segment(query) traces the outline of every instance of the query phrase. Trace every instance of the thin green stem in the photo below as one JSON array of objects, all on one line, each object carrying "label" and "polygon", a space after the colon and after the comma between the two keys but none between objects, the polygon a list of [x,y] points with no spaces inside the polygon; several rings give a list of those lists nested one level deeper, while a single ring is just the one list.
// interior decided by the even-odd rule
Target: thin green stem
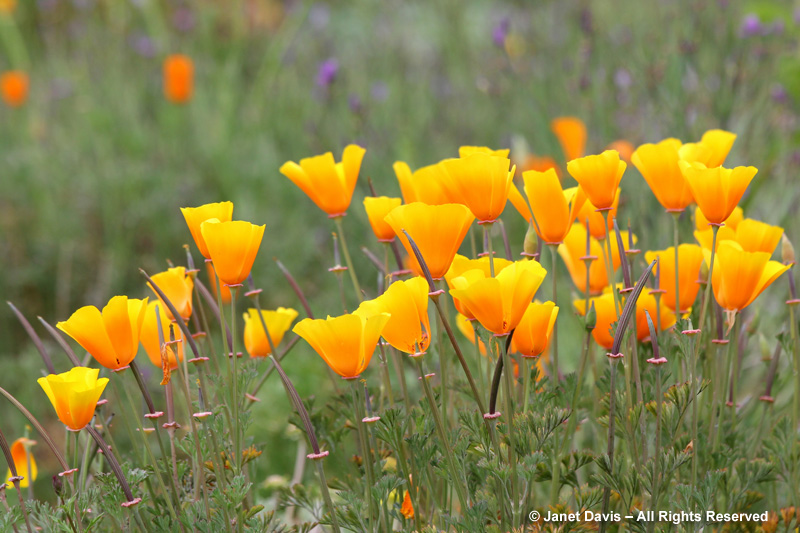
[{"label": "thin green stem", "polygon": [[605,260],[608,280],[614,300],[616,317],[620,317],[620,303],[614,280],[615,280],[615,275],[613,263],[613,255],[611,245],[609,226],[609,210],[603,210],[602,214],[604,221],[606,234],[605,243],[607,256]]},{"label": "thin green stem", "polygon": [[351,388],[356,418],[356,423],[359,446],[362,453],[362,463],[364,464],[367,481],[365,489],[365,496],[368,507],[368,517],[370,530],[374,531],[376,523],[375,516],[375,503],[372,496],[372,488],[375,482],[374,477],[372,455],[365,433],[363,408],[359,392],[360,386],[358,377],[351,380]]},{"label": "thin green stem", "polygon": [[356,293],[357,301],[363,301],[363,295],[357,278],[355,272],[353,264],[343,230],[342,217],[341,216],[333,218],[337,229],[339,239],[340,239],[345,260],[352,283]]},{"label": "thin green stem", "polygon": [[[560,375],[558,359],[559,350],[558,349],[558,322],[557,320],[553,328],[551,339],[552,355],[552,372],[554,383],[557,384],[560,380]],[[549,244],[552,258],[551,268],[552,290],[552,298],[555,305],[558,306],[557,295],[557,250],[558,244]]]},{"label": "thin green stem", "polygon": [[[516,450],[515,444],[514,425],[513,378],[513,363],[506,347],[505,338],[500,338],[499,342],[504,366],[503,373],[505,377],[505,391],[504,395],[507,420],[506,426],[508,430],[509,445],[508,448],[508,463],[511,470],[511,485],[512,499],[511,503],[512,519],[512,526],[516,526],[518,522],[519,507]],[[554,473],[554,478],[559,474]],[[554,484],[559,482],[554,481]]]},{"label": "thin green stem", "polygon": [[242,460],[242,436],[239,421],[240,420],[239,413],[240,404],[238,390],[238,356],[236,350],[236,299],[238,291],[238,287],[230,287],[231,299],[231,334],[232,340],[231,353],[233,370],[231,383],[233,416],[234,425],[230,428],[233,433],[235,458],[236,472],[241,474]]}]

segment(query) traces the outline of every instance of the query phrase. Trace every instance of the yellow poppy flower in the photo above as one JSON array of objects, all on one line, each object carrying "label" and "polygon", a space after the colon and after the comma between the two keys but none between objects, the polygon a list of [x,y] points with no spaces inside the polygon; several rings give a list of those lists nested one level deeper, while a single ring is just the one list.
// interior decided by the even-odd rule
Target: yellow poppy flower
[{"label": "yellow poppy flower", "polygon": [[[245,324],[243,334],[245,347],[251,358],[271,356],[270,346],[261,321],[258,316],[258,309],[251,308],[243,315]],[[298,312],[294,309],[280,307],[276,310],[261,310],[262,315],[272,342],[277,347],[280,343],[293,322],[298,316]]]},{"label": "yellow poppy flower", "polygon": [[258,226],[242,221],[221,222],[215,219],[211,219],[202,223],[201,230],[209,251],[216,274],[225,285],[236,285],[242,283],[249,275],[256,256],[258,252],[265,229],[264,225]]},{"label": "yellow poppy flower", "polygon": [[467,151],[467,155],[457,159],[444,160],[441,164],[445,171],[444,182],[446,188],[454,192],[454,196],[460,199],[459,203],[465,204],[480,222],[493,222],[502,214],[508,199],[510,186],[515,172],[514,168],[510,169],[510,160],[505,157],[501,157],[478,151]]},{"label": "yellow poppy flower", "polygon": [[[166,343],[170,340],[170,320],[165,312],[165,306],[156,301],[152,301],[148,305],[140,333],[140,340],[151,363],[162,369],[162,359],[161,344],[158,331],[158,323],[155,306],[159,307],[158,315],[160,317],[162,332]],[[178,361],[183,361],[184,354],[183,337],[180,327],[173,325],[173,333],[177,343],[166,346],[166,354],[170,370],[177,368]]]},{"label": "yellow poppy flower", "polygon": [[412,173],[406,162],[398,161],[393,166],[401,191],[402,196],[405,204],[420,202],[430,205],[440,205],[450,203],[459,203],[457,199],[451,199],[442,181],[443,169],[439,163],[423,167]]},{"label": "yellow poppy flower", "polygon": [[[742,208],[737,206],[732,212],[724,221],[724,227],[735,230],[739,223],[742,221],[744,217]],[[704,231],[709,229],[709,221],[704,217],[702,212],[699,208],[695,208],[694,212],[695,224],[696,229],[700,231]]]},{"label": "yellow poppy flower", "polygon": [[233,203],[229,201],[225,202],[207,204],[194,208],[181,208],[182,213],[193,238],[200,252],[207,259],[211,258],[200,228],[202,223],[210,219],[216,219],[223,223],[232,220]]},{"label": "yellow poppy flower", "polygon": [[57,323],[57,327],[75,340],[99,363],[112,371],[128,366],[135,356],[138,350],[140,330],[145,317],[148,300],[129,299],[125,296],[114,296],[101,311],[93,306],[86,306],[76,310],[68,320]]},{"label": "yellow poppy flower", "polygon": [[[766,252],[772,255],[780,242],[783,234],[783,228],[752,219],[744,219],[733,230],[726,225],[718,229],[717,248],[722,241],[731,240],[736,242],[747,252]],[[703,231],[695,231],[695,238],[703,248],[710,249],[713,241],[713,232],[710,228]]]},{"label": "yellow poppy flower", "polygon": [[513,351],[519,352],[524,357],[536,357],[542,354],[548,347],[551,335],[555,325],[559,309],[552,301],[542,303],[534,302],[529,304],[513,335],[512,342],[514,346]]},{"label": "yellow poppy flower", "polygon": [[611,208],[623,174],[626,168],[626,163],[620,160],[619,153],[613,150],[606,150],[602,154],[586,156],[570,161],[567,165],[567,170],[576,180],[585,192],[590,203],[598,209],[604,210]]},{"label": "yellow poppy flower", "polygon": [[[591,202],[585,201],[577,216],[577,220],[588,229],[592,237],[599,240],[605,239],[606,235],[606,220],[603,216]],[[617,216],[618,207],[621,189],[617,188],[611,208],[608,215],[608,228],[609,234],[613,233],[613,221]]]},{"label": "yellow poppy flower", "polygon": [[415,277],[411,279],[395,281],[382,295],[372,300],[362,302],[354,314],[366,317],[378,314],[389,314],[390,318],[383,329],[382,336],[394,347],[403,352],[411,354],[427,351],[430,341],[430,325],[428,315],[428,297],[429,287],[427,281],[421,277]]},{"label": "yellow poppy flower", "polygon": [[709,168],[720,167],[724,162],[731,149],[736,138],[736,134],[722,130],[716,129],[705,132],[698,143],[688,143],[681,146],[679,150],[680,159],[690,163],[697,162]]},{"label": "yellow poppy flower", "polygon": [[680,212],[693,202],[692,193],[681,171],[679,164],[680,158],[678,152],[681,146],[681,141],[673,138],[668,138],[656,144],[645,144],[639,147],[633,154],[631,160],[640,172],[661,205],[669,212]]},{"label": "yellow poppy flower", "polygon": [[[770,254],[766,252],[747,252],[738,243],[729,240],[721,242],[716,253],[712,278],[712,286],[716,300],[722,308],[728,311],[740,311],[749,305],[772,283],[781,275],[789,269],[791,265],[784,265],[779,262],[770,260]],[[705,259],[710,262],[710,250],[704,250]]]},{"label": "yellow poppy flower", "polygon": [[396,207],[400,206],[403,201],[399,198],[391,198],[383,196],[379,197],[366,197],[363,202],[364,207],[367,214],[370,225],[377,239],[381,242],[390,242],[394,240],[395,236],[394,231],[388,223],[384,220],[387,214]]},{"label": "yellow poppy flower", "polygon": [[731,214],[757,172],[756,167],[738,167],[731,169],[720,167],[709,168],[700,163],[681,161],[680,166],[699,208],[709,223],[722,224]]},{"label": "yellow poppy flower", "polygon": [[[173,267],[164,272],[158,273],[152,276],[153,283],[161,289],[172,304],[173,304],[183,320],[186,321],[191,317],[192,311],[192,296],[194,285],[192,277],[186,274],[186,269],[183,267]],[[175,319],[169,309],[162,302],[161,309],[161,313],[171,320]],[[157,293],[153,290],[154,294],[158,297]],[[152,289],[151,283],[147,284]]]},{"label": "yellow poppy flower", "polygon": [[91,421],[98,401],[104,389],[108,382],[108,378],[98,378],[99,370],[82,367],[74,367],[70,371],[56,375],[52,374],[38,379],[38,383],[42,388],[53,406],[60,421],[73,431],[81,430]]},{"label": "yellow poppy flower", "polygon": [[538,235],[546,244],[560,244],[570,230],[571,226],[586,200],[584,192],[580,187],[576,187],[564,190],[554,169],[544,172],[528,171],[523,173],[526,194],[530,202],[537,224],[535,228]]}]

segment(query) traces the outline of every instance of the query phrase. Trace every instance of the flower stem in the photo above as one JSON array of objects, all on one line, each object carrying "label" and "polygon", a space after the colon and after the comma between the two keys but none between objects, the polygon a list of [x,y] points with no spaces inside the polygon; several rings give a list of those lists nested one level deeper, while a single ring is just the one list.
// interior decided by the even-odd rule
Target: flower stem
[{"label": "flower stem", "polygon": [[344,234],[342,221],[342,217],[335,217],[334,220],[337,230],[339,238],[340,239],[345,260],[352,283],[356,293],[357,301],[363,301],[363,295],[358,281],[355,272],[353,264],[347,244]]},{"label": "flower stem", "polygon": [[[558,358],[558,322],[557,320],[552,330],[551,342],[553,359],[552,357],[552,372],[554,383],[557,384],[560,380],[560,376]],[[554,304],[558,307],[557,296],[557,244],[549,244],[552,257],[551,269],[552,287],[552,296]]]},{"label": "flower stem", "polygon": [[[615,434],[615,399],[616,391],[615,389],[616,381],[615,377],[616,373],[616,366],[617,362],[616,358],[612,358],[610,362],[609,405],[609,420],[607,444],[607,453],[609,460],[609,466],[613,472]],[[608,513],[610,501],[610,490],[607,486],[604,490],[602,505],[602,514],[605,515]],[[600,524],[600,533],[604,533],[606,528],[607,521],[603,520]]]},{"label": "flower stem", "polygon": [[[517,463],[514,430],[514,408],[513,365],[510,356],[506,347],[505,339],[502,339],[501,346],[501,356],[504,362],[505,390],[504,396],[509,443],[508,450],[508,463],[511,470],[511,485],[512,499],[511,504],[512,526],[517,525],[519,503],[518,494]],[[553,479],[553,485],[557,484],[558,473],[554,470]],[[551,496],[554,491],[551,487]]]},{"label": "flower stem", "polygon": [[608,225],[610,211],[603,209],[602,214],[605,225],[606,236],[605,241],[607,257],[606,258],[606,267],[608,280],[614,300],[616,316],[620,317],[620,305],[617,291],[614,283],[615,275],[613,263],[613,257],[610,239],[610,233]]},{"label": "flower stem", "polygon": [[232,383],[231,381],[232,393],[233,425],[230,430],[233,431],[236,472],[241,474],[242,466],[242,434],[240,426],[239,408],[240,404],[238,392],[238,355],[236,351],[236,299],[239,287],[230,287],[231,299],[230,305],[231,307],[231,335],[232,339],[231,344],[232,370]]},{"label": "flower stem", "polygon": [[368,441],[365,434],[365,429],[363,409],[359,392],[360,386],[359,379],[354,378],[350,380],[355,414],[356,418],[355,423],[357,430],[359,446],[362,453],[362,463],[364,464],[367,481],[366,492],[365,496],[368,506],[368,516],[370,529],[374,530],[376,525],[375,512],[375,503],[372,496],[372,489],[374,485],[374,477],[372,455]]}]

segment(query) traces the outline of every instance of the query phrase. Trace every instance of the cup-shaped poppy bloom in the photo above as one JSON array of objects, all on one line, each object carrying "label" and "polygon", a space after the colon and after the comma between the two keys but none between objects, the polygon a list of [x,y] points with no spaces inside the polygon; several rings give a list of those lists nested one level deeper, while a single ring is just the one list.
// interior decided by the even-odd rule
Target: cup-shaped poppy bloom
[{"label": "cup-shaped poppy bloom", "polygon": [[114,296],[101,311],[96,306],[86,306],[76,310],[68,320],[57,323],[57,327],[75,340],[101,365],[112,370],[117,370],[129,365],[136,355],[138,350],[140,330],[145,317],[148,300],[130,299],[126,296]]},{"label": "cup-shaped poppy bloom", "polygon": [[[564,262],[577,289],[581,292],[586,292],[586,262],[582,259],[586,254],[586,246],[587,230],[583,225],[575,223],[565,238],[563,243],[558,246],[558,253]],[[597,240],[590,237],[589,255],[595,258],[589,265],[589,294],[599,294],[608,284],[607,270],[605,265],[603,248]]]},{"label": "cup-shaped poppy bloom", "polygon": [[174,54],[166,57],[163,64],[163,89],[165,98],[170,102],[176,104],[184,104],[190,101],[192,97],[194,88],[194,65],[192,60],[188,56],[180,54]]},{"label": "cup-shaped poppy bloom", "polygon": [[586,227],[593,238],[600,240],[605,239],[607,226],[609,234],[613,233],[614,229],[613,222],[617,215],[621,189],[617,187],[611,209],[608,213],[608,220],[606,225],[606,219],[591,202],[585,201],[582,206],[577,215],[577,221]]},{"label": "cup-shaped poppy bloom", "polygon": [[700,163],[681,161],[680,166],[699,208],[709,223],[721,224],[731,215],[758,170],[752,166],[729,169],[722,167],[709,168]]},{"label": "cup-shaped poppy bloom", "polygon": [[661,205],[669,212],[680,212],[693,202],[692,193],[684,177],[679,165],[680,158],[678,152],[682,144],[678,139],[668,138],[656,144],[645,144],[641,146],[633,153],[631,161],[640,172]]},{"label": "cup-shaped poppy bloom", "polygon": [[631,163],[633,154],[635,151],[635,147],[630,141],[623,139],[618,140],[614,141],[608,145],[607,150],[616,150],[620,154],[620,158],[627,163]]},{"label": "cup-shaped poppy bloom", "polygon": [[232,286],[242,283],[249,275],[263,237],[265,225],[258,226],[246,221],[239,221],[221,222],[215,219],[210,219],[201,224],[201,231],[206,244],[216,273],[222,283]]},{"label": "cup-shaped poppy bloom", "polygon": [[[151,363],[158,367],[163,369],[162,357],[166,356],[169,368],[174,370],[177,366],[179,361],[183,361],[184,356],[183,337],[181,330],[177,325],[172,325],[173,336],[177,342],[173,344],[165,344],[163,355],[162,352],[158,326],[158,318],[160,318],[161,328],[165,343],[170,341],[170,330],[171,320],[167,317],[165,306],[157,301],[152,301],[147,306],[145,316],[140,332],[140,341]],[[155,312],[158,305],[158,314]]]},{"label": "cup-shaped poppy bloom", "polygon": [[98,378],[99,370],[85,367],[75,367],[67,372],[59,374],[52,374],[38,379],[38,383],[42,388],[53,406],[60,421],[73,431],[81,430],[91,421],[98,401],[104,389],[108,382],[108,378]]},{"label": "cup-shaped poppy bloom", "polygon": [[304,192],[317,206],[328,214],[330,218],[344,216],[350,205],[355,186],[358,178],[365,149],[357,145],[351,144],[344,148],[341,162],[336,162],[332,153],[328,152],[322,155],[301,159],[299,164],[291,161],[284,163],[279,170]]},{"label": "cup-shaped poppy bloom", "polygon": [[420,202],[430,205],[440,205],[450,203],[458,203],[458,201],[450,198],[449,193],[445,188],[442,177],[445,171],[439,163],[420,168],[412,173],[409,166],[404,162],[398,160],[393,166],[401,191],[404,203],[408,204],[416,202]]},{"label": "cup-shaped poppy bloom", "polygon": [[576,179],[585,192],[592,205],[602,210],[611,208],[623,174],[626,168],[626,163],[620,160],[619,153],[613,150],[606,150],[602,154],[587,156],[570,161],[567,165],[568,172]]},{"label": "cup-shaped poppy bloom", "polygon": [[512,339],[513,349],[524,357],[536,357],[542,354],[547,348],[555,324],[559,309],[552,301],[542,303],[534,302],[529,304],[521,320],[517,326]]},{"label": "cup-shaped poppy bloom", "polygon": [[679,150],[680,159],[689,162],[695,162],[700,163],[709,168],[719,167],[723,164],[726,158],[729,153],[736,138],[736,134],[722,130],[716,129],[705,132],[698,143],[688,143],[681,146]]},{"label": "cup-shaped poppy bloom", "polygon": [[[29,450],[31,446],[36,445],[35,441],[23,437],[15,440],[10,447],[11,454],[17,474],[24,478],[19,482],[20,488],[25,488],[37,478],[38,470],[34,456]],[[13,475],[9,467],[6,477],[5,487],[9,489],[16,488],[10,480]]]},{"label": "cup-shaped poppy bloom", "polygon": [[395,281],[382,295],[372,300],[364,301],[354,313],[366,317],[378,314],[389,314],[390,317],[381,334],[387,342],[400,351],[411,354],[426,351],[430,342],[430,325],[428,315],[428,295],[429,287],[427,281],[421,277],[415,277],[411,279]]},{"label": "cup-shaped poppy bloom", "polygon": [[534,227],[540,238],[547,244],[559,244],[564,240],[586,199],[581,187],[576,187],[564,190],[555,171],[551,169],[545,172],[528,171],[523,173],[526,194],[530,202],[534,217],[537,223]]},{"label": "cup-shaped poppy bloom", "polygon": [[459,300],[486,329],[498,335],[504,335],[516,328],[547,273],[538,262],[523,260],[514,263],[496,274],[494,278],[484,276],[481,270],[471,270],[452,280],[454,288],[450,290],[450,294]]},{"label": "cup-shaped poppy bloom", "polygon": [[[740,222],[744,219],[743,209],[737,205],[732,212],[724,221],[724,227],[735,230]],[[694,209],[695,226],[697,230],[702,231],[709,229],[709,222],[705,217],[700,209],[698,208]]]},{"label": "cup-shaped poppy bloom", "polygon": [[[733,229],[726,225],[718,229],[717,242],[717,249],[722,241],[731,240],[737,242],[745,252],[766,252],[772,255],[780,242],[784,231],[783,228],[752,219],[744,219]],[[710,250],[713,242],[713,234],[710,228],[703,231],[695,230],[695,237],[702,247]]]},{"label": "cup-shaped poppy bloom", "polygon": [[7,106],[14,108],[21,107],[27,101],[29,90],[29,79],[27,73],[20,71],[8,71],[0,74],[0,95]]},{"label": "cup-shaped poppy bloom", "polygon": [[567,162],[584,156],[587,137],[587,129],[583,121],[575,117],[559,117],[552,120],[550,126],[552,131],[558,139]]},{"label": "cup-shaped poppy bloom", "polygon": [[434,279],[441,279],[449,269],[454,257],[475,218],[468,208],[459,204],[428,205],[419,202],[396,207],[384,219],[393,229],[409,255],[412,270],[419,275],[423,275],[410,244],[402,230],[406,230],[418,247]]},{"label": "cup-shaped poppy bloom", "polygon": [[654,259],[659,258],[659,287],[666,291],[660,299],[668,308],[677,313],[688,312],[694,304],[700,286],[698,282],[700,271],[703,261],[703,255],[701,247],[693,244],[681,244],[678,249],[680,293],[676,303],[675,272],[675,248],[671,247],[660,251],[649,251],[645,253],[646,262],[650,264]]},{"label": "cup-shaped poppy bloom", "polygon": [[[777,261],[771,261],[769,252],[747,252],[738,244],[733,241],[729,240],[721,242],[717,250],[712,277],[712,286],[716,300],[725,311],[740,311],[752,303],[766,288],[791,267],[791,265],[784,265]],[[704,250],[705,259],[710,262],[710,250]]]},{"label": "cup-shaped poppy bloom", "polygon": [[366,197],[363,203],[372,229],[377,239],[381,242],[390,242],[394,240],[395,234],[391,226],[384,220],[387,214],[395,208],[401,205],[402,201],[400,198],[393,198],[382,196],[380,197]]},{"label": "cup-shaped poppy bloom", "polygon": [[293,331],[308,342],[334,372],[347,379],[353,379],[359,376],[368,366],[378,341],[386,324],[390,317],[387,312],[366,316],[354,314],[348,314],[333,318],[329,316],[325,319],[304,319],[294,326]]},{"label": "cup-shaped poppy bloom", "polygon": [[[451,280],[462,275],[467,271],[476,269],[483,271],[483,277],[491,277],[491,265],[489,256],[481,257],[473,260],[459,254],[456,254],[449,269],[445,275],[445,279],[450,289],[454,288]],[[514,262],[501,258],[494,258],[494,264],[495,274],[497,274]],[[457,298],[454,298],[454,304],[458,312],[470,320],[475,318],[469,311]]]},{"label": "cup-shaped poppy bloom", "polygon": [[[151,276],[153,283],[161,289],[169,300],[175,307],[181,318],[185,321],[191,317],[192,311],[192,296],[194,285],[192,277],[186,274],[186,270],[183,266],[170,268],[166,271]],[[175,320],[170,310],[162,303],[161,308],[161,313],[171,320]],[[148,285],[158,297],[149,281]]]},{"label": "cup-shaped poppy bloom", "polygon": [[445,171],[445,187],[453,192],[460,199],[460,203],[465,204],[480,222],[493,222],[501,215],[508,200],[509,191],[515,171],[507,157],[501,157],[478,151],[471,152],[467,151],[467,155],[461,158],[445,160],[441,164]]},{"label": "cup-shaped poppy bloom", "polygon": [[[258,309],[250,308],[244,315],[244,344],[251,358],[271,356],[271,349],[261,321],[258,315]],[[298,315],[295,309],[280,307],[276,310],[262,310],[261,313],[273,344],[278,346]]]},{"label": "cup-shaped poppy bloom", "polygon": [[210,259],[210,255],[201,231],[201,224],[207,220],[216,219],[222,222],[232,221],[233,203],[229,201],[206,204],[198,207],[190,208],[181,208],[182,213],[193,238],[199,250],[205,259]]},{"label": "cup-shaped poppy bloom", "polygon": [[[206,269],[209,281],[209,289],[213,297],[216,299],[217,291],[217,281],[213,266],[210,262],[206,262]],[[223,284],[220,291],[223,304],[229,304],[231,300],[231,289],[227,285]]]}]

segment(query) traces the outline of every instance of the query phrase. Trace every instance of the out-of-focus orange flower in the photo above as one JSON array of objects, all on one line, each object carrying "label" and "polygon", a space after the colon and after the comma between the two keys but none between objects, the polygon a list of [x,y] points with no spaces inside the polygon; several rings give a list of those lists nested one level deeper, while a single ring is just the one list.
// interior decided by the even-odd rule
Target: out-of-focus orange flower
[{"label": "out-of-focus orange flower", "polygon": [[396,207],[400,206],[403,201],[399,198],[391,198],[382,196],[380,197],[366,197],[363,202],[368,218],[369,222],[376,237],[380,242],[390,242],[394,240],[395,236],[394,230],[391,227],[384,219],[389,212]]},{"label": "out-of-focus orange flower", "polygon": [[193,95],[194,83],[194,68],[193,61],[188,56],[180,54],[174,54],[166,57],[163,64],[163,87],[165,98],[170,102],[176,104],[184,104],[190,101]]},{"label": "out-of-focus orange flower", "polygon": [[405,518],[409,520],[414,518],[414,510],[409,491],[405,490],[400,512]]},{"label": "out-of-focus orange flower", "polygon": [[[749,305],[773,282],[792,266],[784,265],[779,262],[770,260],[770,254],[766,252],[745,252],[740,245],[730,240],[721,242],[717,249],[712,276],[712,285],[715,297],[720,306],[727,311],[740,311]],[[710,261],[710,250],[704,250],[706,261]]]},{"label": "out-of-focus orange flower", "polygon": [[635,150],[634,145],[629,141],[624,139],[620,139],[615,141],[608,145],[607,150],[616,150],[620,154],[620,158],[627,163],[631,163],[632,157]]},{"label": "out-of-focus orange flower", "polygon": [[[586,262],[580,258],[586,256],[586,244],[587,232],[585,226],[575,223],[563,242],[558,248],[558,253],[564,262],[577,289],[581,292],[586,292]],[[590,238],[590,255],[596,258],[591,263],[589,269],[589,294],[599,294],[608,284],[608,278],[604,258],[603,248],[596,239]]]},{"label": "out-of-focus orange flower", "polygon": [[227,222],[232,219],[233,203],[229,201],[224,202],[212,203],[192,208],[181,208],[182,213],[193,238],[200,252],[206,259],[210,259],[210,255],[201,231],[201,224],[207,220],[212,219],[216,219],[222,222]]},{"label": "out-of-focus orange flower", "polygon": [[4,14],[6,15],[10,14],[14,12],[16,8],[17,2],[16,0],[0,0],[0,14]]},{"label": "out-of-focus orange flower", "polygon": [[[593,238],[600,240],[606,239],[606,222],[603,216],[592,203],[586,200],[577,215],[577,220],[586,227],[588,219],[588,229]],[[608,217],[608,227],[609,233],[613,232],[613,221],[616,217],[617,213],[621,189],[618,188],[615,194],[613,202]]]},{"label": "out-of-focus orange flower", "polygon": [[689,311],[693,305],[700,287],[698,283],[699,275],[703,260],[703,255],[701,247],[693,244],[681,244],[678,249],[680,293],[676,307],[675,270],[675,248],[671,247],[661,251],[650,251],[645,253],[646,263],[652,262],[655,258],[659,258],[659,287],[665,291],[660,300],[675,313],[684,313]]},{"label": "out-of-focus orange flower", "polygon": [[[460,313],[456,314],[456,325],[459,330],[470,343],[475,344],[475,331],[472,320]],[[478,344],[479,351],[482,356],[487,356],[487,351],[486,346],[482,340],[478,337]]]},{"label": "out-of-focus orange flower", "polygon": [[[453,279],[462,275],[469,270],[477,269],[483,271],[485,277],[490,277],[491,271],[490,258],[486,256],[473,260],[461,255],[456,254],[449,269],[445,275],[445,279],[450,289],[454,288],[452,284]],[[495,274],[497,274],[512,263],[512,262],[502,258],[494,258],[494,264]],[[475,318],[460,302],[457,298],[454,298],[454,304],[458,312],[470,320]]]},{"label": "out-of-focus orange flower", "polygon": [[[251,308],[243,315],[245,324],[243,334],[245,347],[251,358],[271,356],[271,349],[261,321],[258,315],[258,309]],[[298,317],[298,312],[294,309],[280,307],[276,310],[262,310],[261,313],[273,344],[277,347],[280,343],[293,322]]]},{"label": "out-of-focus orange flower", "polygon": [[304,192],[317,206],[328,214],[330,218],[344,216],[349,208],[365,151],[361,146],[351,144],[344,149],[341,162],[337,163],[332,153],[328,152],[322,155],[301,159],[299,164],[289,160],[281,166],[280,171]]},{"label": "out-of-focus orange flower", "polygon": [[[192,277],[186,274],[186,270],[183,266],[170,268],[166,271],[151,276],[153,283],[161,289],[169,300],[173,304],[183,320],[186,321],[191,317],[192,311],[192,297],[194,285]],[[171,320],[175,320],[170,311],[162,302],[161,313]],[[155,292],[151,284],[147,285]]]},{"label": "out-of-focus orange flower", "polygon": [[326,320],[306,318],[294,326],[293,331],[308,342],[317,353],[321,356],[334,372],[347,379],[353,379],[359,376],[367,367],[384,328],[390,317],[386,312],[367,317],[360,315],[348,314],[333,318],[329,316]]},{"label": "out-of-focus orange flower", "polygon": [[524,357],[536,357],[542,354],[547,348],[555,324],[559,309],[552,301],[542,303],[534,302],[529,304],[522,318],[517,326],[512,339],[513,351],[519,352]]},{"label": "out-of-focus orange flower", "polygon": [[239,221],[221,222],[215,219],[211,219],[202,223],[201,230],[209,252],[216,273],[222,283],[229,285],[236,285],[242,283],[249,275],[260,246],[264,231],[265,225],[258,226],[246,221]]},{"label": "out-of-focus orange flower", "polygon": [[602,154],[586,156],[570,161],[567,165],[568,172],[576,179],[583,189],[592,205],[601,210],[610,209],[612,205],[623,174],[626,168],[626,163],[620,160],[619,153],[614,150],[606,150]]},{"label": "out-of-focus orange flower", "polygon": [[14,108],[21,107],[27,101],[29,90],[29,79],[27,74],[22,71],[8,71],[0,74],[0,94],[4,102],[10,107]]},{"label": "out-of-focus orange flower", "polygon": [[99,370],[82,367],[74,367],[70,371],[56,375],[52,374],[38,379],[38,383],[42,388],[53,406],[60,421],[73,431],[78,431],[82,429],[91,421],[98,401],[109,380],[105,378],[98,379]]},{"label": "out-of-focus orange flower", "polygon": [[130,299],[126,296],[114,296],[101,311],[96,306],[86,306],[76,310],[68,320],[57,323],[57,327],[78,342],[101,365],[112,370],[116,370],[128,366],[135,356],[138,350],[140,332],[145,316],[148,300]]},{"label": "out-of-focus orange flower", "polygon": [[389,314],[390,318],[383,329],[382,335],[392,346],[401,351],[410,354],[427,351],[430,341],[430,325],[427,311],[428,307],[428,295],[429,289],[427,281],[421,277],[415,277],[408,280],[400,280],[395,282],[380,296],[372,300],[362,302],[354,314],[361,315],[367,317],[377,314]]},{"label": "out-of-focus orange flower", "polygon": [[504,335],[516,328],[547,273],[545,269],[537,262],[523,260],[506,267],[493,278],[485,277],[482,270],[471,270],[452,280],[452,284],[455,288],[450,290],[451,295],[459,300],[486,329],[498,335]]},{"label": "out-of-focus orange flower", "polygon": [[412,269],[418,275],[423,275],[409,242],[402,230],[406,230],[418,247],[434,279],[441,279],[449,269],[454,257],[475,218],[466,206],[458,204],[446,204],[433,206],[418,202],[397,207],[386,216],[385,220],[393,229],[409,255]]},{"label": "out-of-focus orange flower", "polygon": [[[161,345],[158,330],[158,323],[156,311],[158,305],[162,331],[166,343],[170,340],[170,320],[167,316],[164,305],[152,300],[147,306],[145,316],[140,332],[140,341],[146,352],[150,361],[159,368],[163,368]],[[165,353],[170,369],[177,369],[178,362],[184,359],[183,337],[180,328],[173,326],[174,337],[177,343],[165,345]]]},{"label": "out-of-focus orange flower", "polygon": [[[206,262],[206,267],[210,288],[211,293],[216,299],[217,291],[217,281],[213,266],[210,262]],[[221,287],[221,298],[223,304],[229,304],[231,300],[231,289],[227,286],[224,283]]]},{"label": "out-of-focus orange flower", "polygon": [[[35,459],[32,453],[29,452],[29,448],[37,443],[29,438],[18,438],[12,444],[10,448],[11,454],[15,467],[18,476],[22,476],[24,478],[19,482],[20,488],[24,488],[28,487],[30,483],[36,480],[38,471]],[[14,484],[8,480],[13,476],[9,467],[6,477],[5,487],[9,489],[15,488]]]},{"label": "out-of-focus orange flower", "polygon": [[567,161],[579,158],[584,156],[587,136],[587,129],[583,121],[575,117],[559,117],[552,120],[550,125],[551,129],[557,138]]},{"label": "out-of-focus orange flower", "polygon": [[449,198],[442,182],[442,175],[444,171],[439,163],[423,167],[412,173],[406,162],[398,161],[393,166],[400,187],[404,202],[408,204],[416,202],[420,202],[430,205],[439,205],[458,202]]},{"label": "out-of-focus orange flower", "polygon": [[[742,208],[737,206],[734,209],[729,217],[724,222],[724,227],[735,230],[744,217]],[[702,231],[709,229],[709,223],[699,208],[695,208],[694,213],[695,217],[695,226],[697,230]]]},{"label": "out-of-focus orange flower", "polygon": [[[766,252],[772,255],[777,247],[784,232],[783,228],[752,219],[743,219],[733,230],[726,225],[718,229],[717,242],[717,248],[722,241],[731,240],[736,242],[747,252]],[[710,250],[713,240],[713,231],[709,228],[703,231],[695,230],[695,237],[702,247]]]},{"label": "out-of-focus orange flower", "polygon": [[730,216],[750,183],[757,172],[756,167],[738,167],[731,169],[720,167],[709,168],[700,163],[689,163],[681,160],[680,166],[699,208],[709,223],[721,224]]},{"label": "out-of-focus orange flower", "polygon": [[731,149],[736,138],[735,134],[722,130],[716,129],[705,132],[699,142],[695,143],[688,143],[681,146],[679,150],[680,159],[691,163],[695,162],[700,163],[709,168],[720,167],[724,162]]},{"label": "out-of-focus orange flower", "polygon": [[514,168],[509,169],[511,161],[506,157],[495,156],[484,152],[467,150],[464,157],[446,160],[441,163],[445,171],[444,176],[446,187],[454,192],[470,210],[480,222],[489,223],[494,221],[502,214],[508,199],[510,186],[515,172]]},{"label": "out-of-focus orange flower", "polygon": [[550,169],[554,169],[556,173],[560,178],[561,172],[555,160],[548,156],[539,156],[530,154],[526,156],[522,165],[521,172],[528,171],[532,171],[545,172]]},{"label": "out-of-focus orange flower", "polygon": [[693,202],[692,194],[679,165],[680,158],[678,152],[681,146],[681,141],[673,138],[668,138],[656,144],[645,144],[639,147],[633,154],[631,160],[642,175],[661,205],[669,212],[680,212]]},{"label": "out-of-focus orange flower", "polygon": [[564,240],[586,199],[581,186],[564,190],[555,171],[551,169],[545,172],[528,171],[523,174],[525,185],[525,191],[530,203],[536,223],[535,228],[538,235],[547,244],[560,244]]}]

